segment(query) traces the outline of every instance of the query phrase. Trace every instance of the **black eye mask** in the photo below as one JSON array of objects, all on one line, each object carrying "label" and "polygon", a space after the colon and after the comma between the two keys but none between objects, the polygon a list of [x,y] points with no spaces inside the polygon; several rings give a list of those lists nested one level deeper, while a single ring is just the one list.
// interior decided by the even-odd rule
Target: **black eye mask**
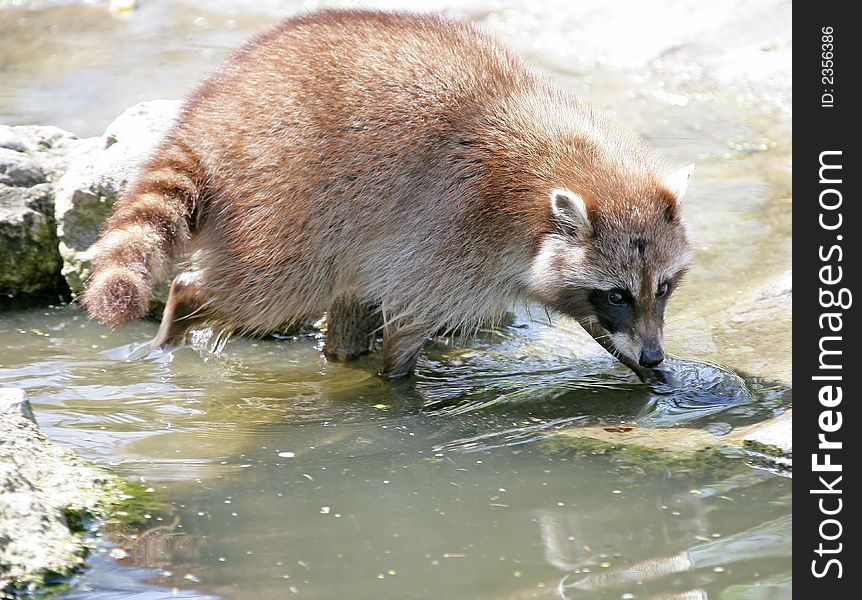
[{"label": "black eye mask", "polygon": [[[627,328],[634,318],[634,299],[628,291],[623,289],[607,290],[594,289],[590,291],[587,298],[601,326],[610,333],[616,333]],[[621,302],[615,302],[620,296]]]}]

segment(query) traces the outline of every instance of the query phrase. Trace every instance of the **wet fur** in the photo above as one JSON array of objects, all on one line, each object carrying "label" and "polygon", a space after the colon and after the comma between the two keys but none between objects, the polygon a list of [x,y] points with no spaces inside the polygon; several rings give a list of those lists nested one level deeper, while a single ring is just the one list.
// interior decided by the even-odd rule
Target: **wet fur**
[{"label": "wet fur", "polygon": [[[374,330],[384,333],[384,375],[395,377],[409,374],[426,337],[442,329],[471,329],[500,316],[515,298],[537,300],[582,320],[590,314],[583,291],[616,282],[636,284],[652,277],[651,261],[686,263],[687,249],[674,196],[664,183],[668,171],[642,142],[612,126],[562,88],[529,70],[517,56],[470,24],[441,17],[358,11],[325,11],[287,20],[244,45],[187,99],[177,124],[120,200],[99,241],[91,279],[81,301],[90,315],[113,326],[144,314],[153,283],[165,275],[172,262],[194,255],[196,290],[195,320],[228,332],[259,333],[329,310],[328,354],[345,358],[366,351]],[[588,241],[563,233],[549,206],[549,191],[561,186],[582,197],[595,231]],[[650,240],[642,254],[632,253],[633,238]],[[616,268],[621,256],[634,270]]]}]

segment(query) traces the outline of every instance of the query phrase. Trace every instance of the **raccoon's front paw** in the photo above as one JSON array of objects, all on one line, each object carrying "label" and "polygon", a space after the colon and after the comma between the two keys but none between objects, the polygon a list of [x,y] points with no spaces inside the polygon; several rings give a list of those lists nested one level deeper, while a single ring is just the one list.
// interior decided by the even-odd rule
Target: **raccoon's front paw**
[{"label": "raccoon's front paw", "polygon": [[652,385],[664,385],[672,387],[675,385],[675,381],[669,371],[664,369],[655,368],[653,369],[641,369],[641,371],[636,371],[636,373],[642,382]]}]

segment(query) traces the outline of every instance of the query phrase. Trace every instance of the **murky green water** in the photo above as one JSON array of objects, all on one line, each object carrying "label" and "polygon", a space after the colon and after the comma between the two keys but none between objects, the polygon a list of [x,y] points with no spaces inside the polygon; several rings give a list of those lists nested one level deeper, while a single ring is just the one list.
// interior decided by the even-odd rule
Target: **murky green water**
[{"label": "murky green water", "polygon": [[[692,160],[698,167],[685,210],[696,241],[695,267],[669,308],[668,348],[680,358],[669,364],[678,385],[672,390],[643,387],[592,342],[556,318],[550,327],[541,309],[520,310],[511,325],[469,343],[438,339],[424,351],[415,381],[390,385],[375,378],[376,354],[347,365],[329,363],[320,355],[320,336],[232,340],[218,355],[191,346],[160,357],[125,361],[126,353],[155,334],[156,322],[139,322],[111,334],[70,306],[0,312],[0,385],[27,388],[41,426],[52,439],[130,479],[139,479],[171,508],[148,518],[153,526],[136,540],[115,536],[90,561],[91,568],[63,598],[333,598],[640,598],[790,598],[790,479],[752,466],[740,452],[665,457],[588,445],[571,435],[583,427],[692,428],[713,432],[717,444],[733,428],[770,417],[789,405],[789,311],[758,290],[790,269],[789,124],[786,116],[715,93],[690,96],[683,105],[666,102],[662,83],[642,74],[598,72],[554,75],[650,140],[672,160]],[[0,119],[10,123],[52,123],[92,136],[133,101],[160,96],[177,97],[229,48],[266,20],[234,11],[209,13],[152,1],[131,19],[111,19],[102,8],[76,5],[0,9]]]}]

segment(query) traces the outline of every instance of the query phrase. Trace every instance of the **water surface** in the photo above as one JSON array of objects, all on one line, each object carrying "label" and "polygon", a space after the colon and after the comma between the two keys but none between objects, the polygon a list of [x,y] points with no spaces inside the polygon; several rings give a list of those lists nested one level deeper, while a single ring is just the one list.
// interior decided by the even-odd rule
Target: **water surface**
[{"label": "water surface", "polygon": [[[155,330],[155,322],[142,322],[110,336],[71,307],[2,313],[0,331],[6,350],[0,382],[26,388],[45,433],[128,478],[140,480],[169,502],[171,510],[151,515],[152,529],[138,539],[114,538],[123,560],[96,559],[93,570],[76,584],[77,594],[90,587],[110,598],[126,597],[129,572],[117,564],[136,568],[133,589],[159,593],[148,585],[174,587],[225,598],[278,597],[294,590],[308,597],[413,597],[482,598],[554,596],[551,588],[563,584],[566,598],[618,598],[622,594],[694,589],[716,594],[728,587],[789,577],[790,482],[786,477],[748,467],[745,456],[732,451],[703,463],[597,454],[560,435],[582,426],[717,427],[717,434],[780,411],[790,401],[787,388],[703,364],[670,363],[680,376],[696,378],[671,393],[645,387],[578,336],[567,337],[565,346],[548,342],[549,327],[520,315],[511,325],[463,348],[441,338],[425,351],[415,382],[389,385],[373,375],[376,355],[345,366],[321,358],[319,335],[230,341],[218,356],[190,346],[161,357],[125,362],[114,357]],[[592,581],[589,576],[646,561],[667,561],[685,550],[697,558],[690,569],[642,583]],[[766,557],[760,550],[763,537],[777,540]]]}]

